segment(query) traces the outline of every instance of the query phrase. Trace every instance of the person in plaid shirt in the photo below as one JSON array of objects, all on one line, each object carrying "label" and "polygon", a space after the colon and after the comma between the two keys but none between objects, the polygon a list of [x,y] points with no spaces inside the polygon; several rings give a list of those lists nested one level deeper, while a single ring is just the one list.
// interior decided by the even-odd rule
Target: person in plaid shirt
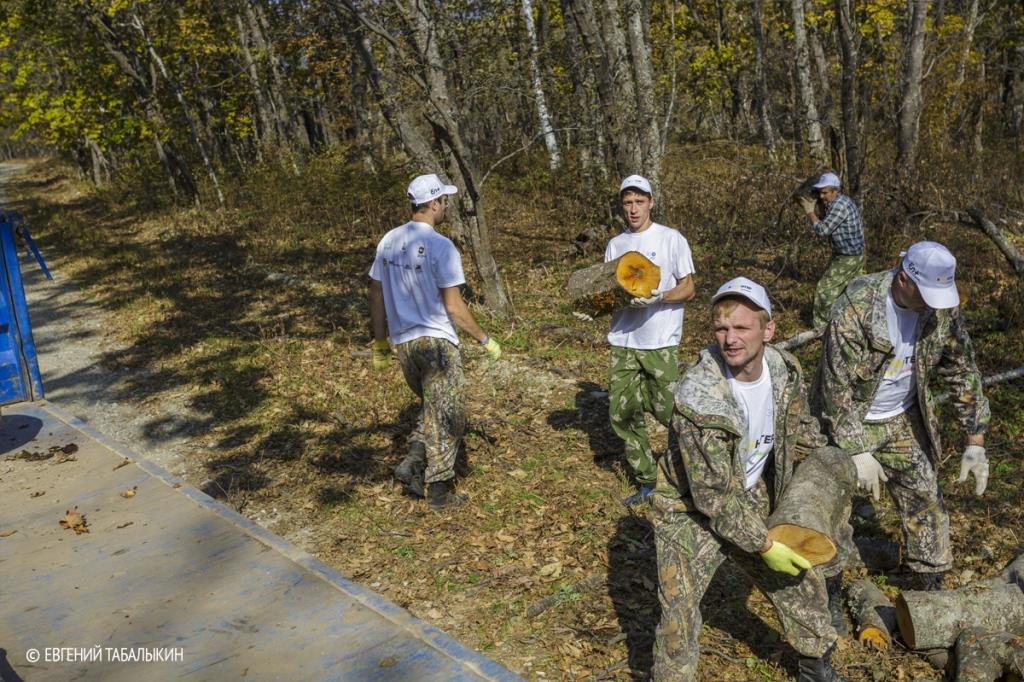
[{"label": "person in plaid shirt", "polygon": [[819,220],[814,208],[814,199],[804,196],[799,202],[811,221],[816,235],[829,237],[832,249],[832,260],[816,287],[813,311],[813,328],[820,329],[827,323],[832,305],[852,279],[865,273],[865,245],[862,219],[856,203],[849,197],[840,192],[840,180],[834,173],[828,172],[822,175],[814,186],[826,207],[825,216]]}]

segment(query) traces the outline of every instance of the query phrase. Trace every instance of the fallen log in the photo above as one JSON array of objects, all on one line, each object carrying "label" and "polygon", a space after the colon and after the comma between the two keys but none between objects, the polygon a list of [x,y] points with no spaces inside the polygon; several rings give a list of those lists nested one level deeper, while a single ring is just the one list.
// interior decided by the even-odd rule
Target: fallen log
[{"label": "fallen log", "polygon": [[1019,250],[1006,236],[999,227],[986,217],[980,208],[976,206],[971,206],[966,211],[976,225],[993,241],[1007,259],[1018,274],[1024,274],[1024,257]]},{"label": "fallen log", "polygon": [[871,570],[886,572],[894,571],[900,566],[902,558],[902,551],[899,543],[889,540],[865,537],[855,537],[854,542],[858,554],[853,560],[859,560],[859,565]]},{"label": "fallen log", "polygon": [[849,455],[837,448],[826,447],[819,449],[798,465],[775,510],[766,522],[769,539],[783,543],[815,565],[827,563],[835,557],[837,549],[833,540],[838,530],[847,524],[851,513],[851,501],[856,479],[855,468]]},{"label": "fallen log", "polygon": [[595,317],[610,313],[629,304],[633,297],[650,297],[652,291],[658,287],[661,277],[660,268],[640,253],[632,250],[612,261],[596,264],[573,273],[568,284],[567,291],[572,302],[574,310]]},{"label": "fallen log", "polygon": [[973,627],[962,630],[956,644],[957,673],[955,682],[988,682],[999,679],[1013,679],[1020,680],[1024,675],[1024,637],[1005,632],[993,632],[980,628]]},{"label": "fallen log", "polygon": [[875,584],[868,580],[863,579],[852,582],[847,588],[848,603],[857,628],[857,638],[863,645],[879,650],[887,650],[891,643],[891,635],[896,629],[896,616],[894,607],[888,598]]},{"label": "fallen log", "polygon": [[775,345],[778,348],[785,350],[791,350],[810,342],[821,338],[823,331],[822,329],[813,329],[800,332],[789,338]]},{"label": "fallen log", "polygon": [[996,631],[1024,632],[1024,593],[1017,585],[996,579],[953,590],[925,591],[904,591],[897,598],[895,605],[899,631],[905,643],[912,649],[951,648],[962,630],[969,627],[981,627]]}]

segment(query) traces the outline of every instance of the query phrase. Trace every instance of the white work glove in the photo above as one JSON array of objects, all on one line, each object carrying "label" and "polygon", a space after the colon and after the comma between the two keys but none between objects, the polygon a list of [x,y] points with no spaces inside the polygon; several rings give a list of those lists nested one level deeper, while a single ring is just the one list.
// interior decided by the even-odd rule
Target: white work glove
[{"label": "white work glove", "polygon": [[660,302],[664,296],[664,293],[657,289],[651,290],[651,296],[646,298],[642,297],[636,297],[631,300],[630,307],[637,308],[647,307],[648,306]]},{"label": "white work glove", "polygon": [[976,445],[968,445],[962,455],[960,473],[958,482],[962,483],[967,481],[968,474],[973,474],[975,479],[975,496],[981,496],[986,489],[989,475],[989,467],[985,447]]},{"label": "white work glove", "polygon": [[798,201],[803,211],[807,214],[814,214],[816,209],[816,200],[810,197],[802,195],[798,197]]},{"label": "white work glove", "polygon": [[879,500],[880,494],[881,482],[887,482],[888,478],[884,472],[880,463],[875,459],[870,451],[857,454],[851,458],[856,468],[858,480],[858,486],[863,489],[870,490],[875,501]]}]

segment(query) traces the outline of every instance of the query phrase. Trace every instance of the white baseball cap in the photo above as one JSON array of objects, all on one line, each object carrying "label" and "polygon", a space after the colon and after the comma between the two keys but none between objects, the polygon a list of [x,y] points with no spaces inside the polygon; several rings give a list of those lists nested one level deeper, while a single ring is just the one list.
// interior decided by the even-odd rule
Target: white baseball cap
[{"label": "white baseball cap", "polygon": [[711,300],[712,304],[725,296],[740,296],[748,300],[757,307],[766,311],[771,319],[771,305],[766,291],[763,286],[745,277],[737,277],[727,282],[721,286]]},{"label": "white baseball cap", "polygon": [[903,254],[902,268],[917,285],[924,302],[932,309],[948,309],[959,305],[960,299],[955,283],[956,260],[952,253],[943,245],[937,242],[923,241],[914,244]]},{"label": "white baseball cap", "polygon": [[821,175],[818,180],[813,186],[816,189],[820,189],[830,187],[840,188],[841,186],[840,180],[836,174],[831,172],[826,172]]},{"label": "white baseball cap", "polygon": [[653,193],[650,182],[642,176],[638,175],[630,175],[623,180],[620,186],[619,194],[621,195],[626,189],[637,189],[649,195],[653,196]]},{"label": "white baseball cap", "polygon": [[427,174],[416,177],[410,184],[407,191],[408,196],[412,203],[417,206],[427,203],[444,195],[450,195],[455,194],[459,191],[456,186],[444,184],[436,174]]}]

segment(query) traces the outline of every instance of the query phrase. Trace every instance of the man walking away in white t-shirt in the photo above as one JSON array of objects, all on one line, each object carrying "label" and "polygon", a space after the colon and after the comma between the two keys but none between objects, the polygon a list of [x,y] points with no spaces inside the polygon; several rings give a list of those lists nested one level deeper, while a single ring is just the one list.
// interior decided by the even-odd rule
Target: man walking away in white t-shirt
[{"label": "man walking away in white t-shirt", "polygon": [[944,460],[930,379],[940,373],[955,396],[953,401],[967,442],[961,458],[960,482],[974,476],[976,496],[984,493],[988,478],[988,464],[983,440],[991,415],[960,306],[955,280],[956,259],[943,244],[925,241],[910,246],[898,268],[855,278],[837,300],[824,335],[824,347],[812,392],[812,405],[830,439],[853,457],[860,485],[870,490],[877,501],[882,483],[886,484],[900,514],[906,546],[904,556],[918,589],[940,589],[944,572],[952,566],[948,516],[939,487],[938,464]]},{"label": "man walking away in white t-shirt", "polygon": [[448,196],[458,192],[455,186],[443,184],[436,174],[417,176],[407,188],[412,208],[412,220],[388,232],[378,245],[370,274],[370,316],[374,339],[372,361],[375,372],[387,369],[393,343],[407,384],[423,401],[407,458],[395,469],[395,476],[411,493],[426,497],[430,508],[437,511],[460,506],[467,498],[453,492],[454,469],[465,426],[463,399],[464,380],[459,344],[453,323],[483,346],[493,360],[501,357],[500,345],[478,326],[458,288],[465,283],[461,257],[453,242],[433,229],[444,221],[449,202]]},{"label": "man walking away in white t-shirt", "polygon": [[628,230],[610,240],[605,252],[605,263],[636,250],[660,267],[661,274],[660,286],[647,298],[634,298],[629,306],[614,313],[608,339],[611,346],[611,366],[609,382],[609,416],[612,429],[624,442],[625,458],[639,480],[640,491],[624,500],[625,505],[641,503],[650,493],[656,480],[656,462],[649,442],[644,414],[650,413],[667,427],[671,419],[673,400],[669,386],[679,377],[677,350],[682,336],[685,303],[694,297],[692,255],[687,240],[676,230],[651,221],[651,212],[655,204],[650,182],[642,176],[632,175],[622,181],[619,192]]}]

